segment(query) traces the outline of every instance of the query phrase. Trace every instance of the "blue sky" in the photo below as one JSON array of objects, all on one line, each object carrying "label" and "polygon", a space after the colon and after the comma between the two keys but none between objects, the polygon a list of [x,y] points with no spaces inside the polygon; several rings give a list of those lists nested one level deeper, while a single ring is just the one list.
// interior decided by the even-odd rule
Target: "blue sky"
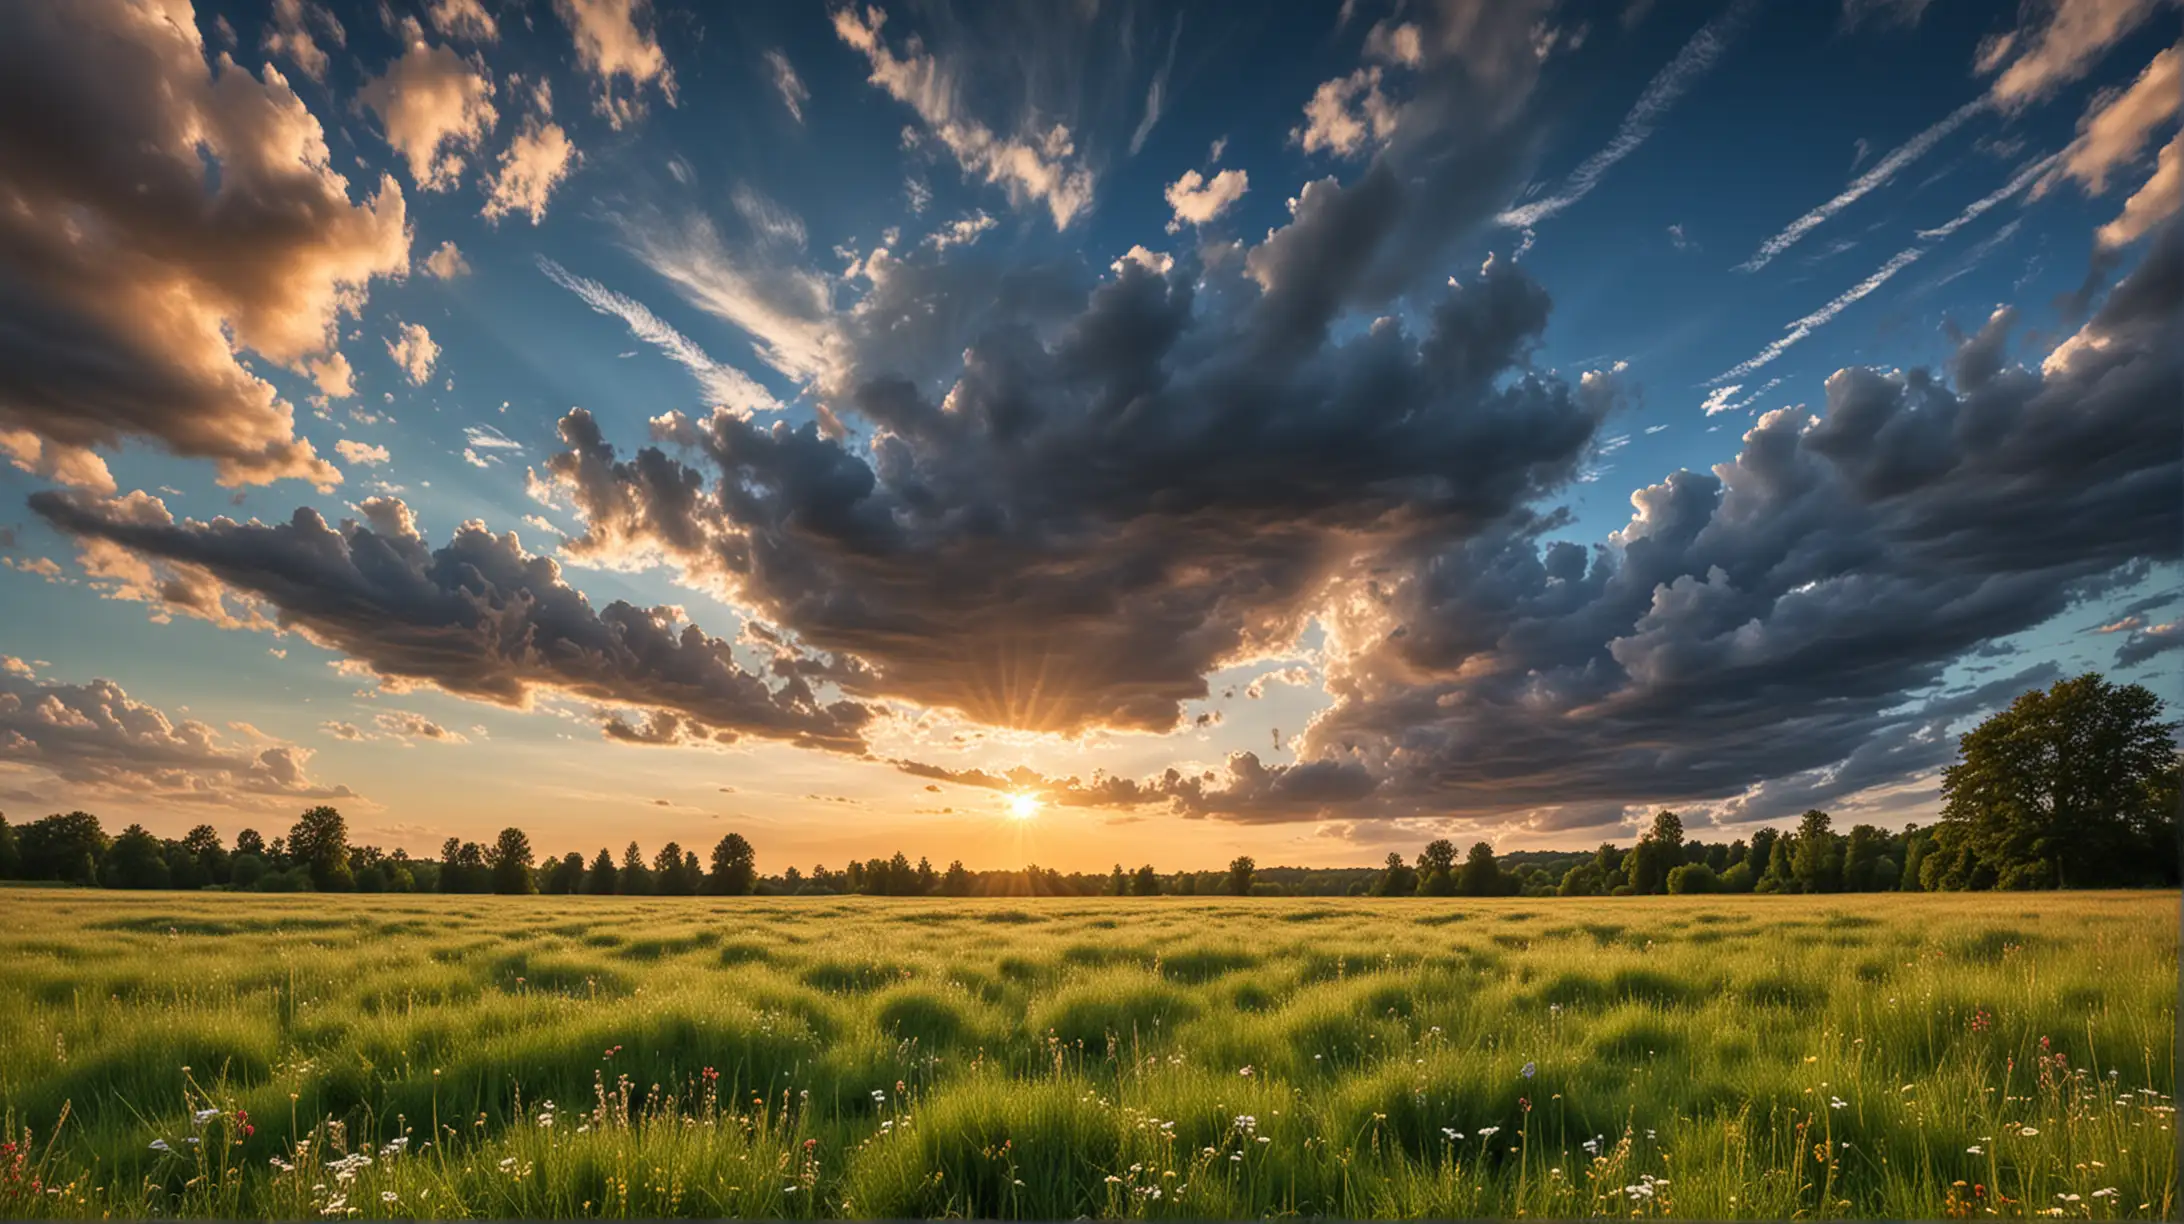
[{"label": "blue sky", "polygon": [[[546,848],[745,832],[777,861],[905,849],[996,867],[1016,862],[1358,862],[1443,831],[1478,831],[1510,847],[1590,843],[1667,803],[1736,829],[1797,816],[1799,796],[1881,824],[1932,818],[1946,735],[2026,687],[2091,668],[2175,698],[2176,504],[2173,354],[2127,352],[2144,317],[2104,308],[2174,229],[2178,8],[2157,3],[2010,8],[1854,0],[1849,5],[1348,3],[1338,6],[650,4],[620,0],[101,4],[66,16],[14,13],[20,52],[76,69],[78,131],[8,102],[6,157],[38,181],[38,208],[120,236],[94,291],[43,278],[63,230],[27,223],[0,250],[28,354],[0,386],[0,578],[17,721],[0,744],[0,808],[13,818],[76,805],[155,826],[282,824],[302,799],[337,796],[365,838],[421,850],[523,821]],[[674,607],[773,697],[746,725],[686,701],[680,662],[609,677],[447,638],[365,581],[274,557],[296,513],[391,539],[397,499],[415,520],[417,581],[480,589],[430,554],[472,519],[547,558],[591,606]],[[1934,373],[1964,421],[1983,413],[1962,359],[2002,305],[2033,416],[2137,387],[2101,424],[2031,424],[2002,459],[1965,440],[1869,459],[1920,474],[1898,488],[1813,440],[1836,497],[1730,494],[1712,533],[1609,613],[1542,610],[1610,571],[1542,573],[1530,595],[1487,599],[1478,588],[1572,545],[1635,582],[1633,492],[1801,443],[1791,415],[1831,415],[1830,376],[1853,366],[1913,413]],[[1335,286],[1288,387],[1330,386],[1328,401],[1219,419],[1264,433],[1167,475],[1154,440],[1251,377],[1232,365],[1308,275]],[[1362,354],[1399,329],[1412,356],[1452,309],[1487,381],[1321,434],[1350,391],[1386,403]],[[140,147],[211,204],[160,218],[131,207],[86,149]],[[202,96],[204,138],[95,83],[117,44]],[[583,467],[563,419],[576,408],[616,461],[656,442],[700,497],[671,521],[629,468]],[[1191,320],[1132,411],[1098,407],[1170,315],[1113,304],[1152,285]],[[2088,533],[2011,549],[1982,496],[2056,497],[2051,523]],[[1137,573],[1162,575],[1077,630],[1099,582],[1043,596],[1027,574]],[[1314,200],[1371,212],[1376,175],[1389,184],[1384,228],[1313,237]],[[1714,575],[1743,611],[1684,640],[1669,621]],[[128,390],[219,369],[223,388],[184,408]],[[876,473],[856,527],[828,517],[837,481]],[[2080,376],[2047,356],[2074,337],[2123,371]],[[237,407],[261,380],[293,416],[286,433]],[[167,338],[144,303],[171,302],[213,331]],[[295,225],[263,259],[192,254]],[[1013,430],[1077,440],[1081,466],[1030,452]],[[1912,595],[1922,547],[1968,567]],[[897,480],[881,459],[888,437],[909,438],[920,480]],[[2167,507],[2083,502],[2092,489],[2168,491]],[[266,209],[241,235],[215,215],[246,190]],[[881,391],[897,383],[942,415],[906,418]],[[1037,821],[1004,819],[1012,790],[1042,797]],[[1671,701],[1723,702],[1678,732]],[[979,697],[1033,669],[1050,688]],[[811,446],[766,451],[775,421]],[[1850,713],[1829,700],[1830,649]]]}]

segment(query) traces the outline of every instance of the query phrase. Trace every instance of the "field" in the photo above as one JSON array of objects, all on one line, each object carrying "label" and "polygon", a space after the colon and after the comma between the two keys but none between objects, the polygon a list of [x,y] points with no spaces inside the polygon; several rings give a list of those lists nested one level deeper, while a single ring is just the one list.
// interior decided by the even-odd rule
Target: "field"
[{"label": "field", "polygon": [[2178,898],[2152,894],[1476,901],[932,900],[274,897],[7,890],[0,905],[0,1090],[14,1147],[0,1150],[0,1215],[375,1216],[1256,1216],[2159,1217],[2177,1210],[2174,1075]]}]

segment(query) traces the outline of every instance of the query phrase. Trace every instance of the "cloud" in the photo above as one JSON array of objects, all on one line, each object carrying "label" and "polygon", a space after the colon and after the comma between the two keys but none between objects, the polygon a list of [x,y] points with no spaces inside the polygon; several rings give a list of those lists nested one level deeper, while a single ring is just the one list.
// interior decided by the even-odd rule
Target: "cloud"
[{"label": "cloud", "polygon": [[2105,191],[2109,174],[2136,159],[2156,129],[2176,117],[2184,88],[2184,46],[2171,46],[2158,54],[2130,86],[2097,99],[2080,120],[2077,137],[2063,153],[2056,175],[2077,180],[2090,195]]},{"label": "cloud", "polygon": [[2034,32],[2021,28],[1991,40],[1980,49],[1977,66],[1981,72],[2000,71],[1990,90],[1994,102],[2006,109],[2018,109],[2081,77],[2111,47],[2132,32],[2160,6],[2163,0],[2058,0],[2054,4],[2027,7],[2025,13],[2046,15],[2046,23]]},{"label": "cloud", "polygon": [[1757,0],[1732,0],[1729,6],[1699,29],[1685,44],[1674,59],[1653,77],[1608,143],[1591,155],[1570,174],[1557,192],[1506,211],[1496,220],[1510,228],[1530,228],[1586,197],[1610,169],[1648,140],[1658,123],[1693,82],[1710,70],[1757,9]]},{"label": "cloud", "polygon": [[1134,157],[1141,151],[1146,141],[1162,117],[1168,81],[1172,73],[1180,38],[1182,15],[1179,11],[1173,26],[1165,58],[1149,84],[1141,119],[1133,131],[1128,146],[1129,155]]},{"label": "cloud", "polygon": [[[1988,195],[1970,203],[1953,218],[1939,226],[1916,232],[1922,243],[1898,252],[1871,274],[1818,309],[1786,326],[1784,335],[1766,345],[1759,353],[1710,380],[1717,384],[1747,376],[1769,364],[1852,305],[1873,293],[1904,269],[1925,256],[1932,248],[1930,244],[1947,238],[1990,209],[2023,192],[2049,170],[2055,158],[2049,157],[2029,162],[2010,181]],[[1709,396],[1709,416],[1717,410]]]},{"label": "cloud", "polygon": [[[643,113],[639,96],[647,85],[657,87],[671,107],[676,103],[675,76],[650,26],[651,0],[554,0],[554,7],[572,34],[580,65],[596,78],[595,109],[617,130]],[[614,95],[616,78],[626,81],[630,94],[619,98]]]},{"label": "cloud", "polygon": [[1346,158],[1366,151],[1389,138],[1395,130],[1398,109],[1381,90],[1382,68],[1370,66],[1320,84],[1305,106],[1305,123],[1291,132],[1291,139],[1307,153],[1324,150]]},{"label": "cloud", "polygon": [[322,395],[329,399],[347,398],[355,392],[353,367],[344,354],[336,350],[324,357],[307,359],[303,367]]},{"label": "cloud", "polygon": [[443,36],[481,43],[495,43],[500,35],[497,21],[479,0],[430,0],[427,11],[432,27]]},{"label": "cloud", "polygon": [[321,731],[335,738],[355,742],[366,738],[365,733],[353,724],[343,721],[332,720],[321,723]]},{"label": "cloud", "polygon": [[635,337],[653,345],[694,375],[710,404],[743,412],[778,410],[781,405],[773,395],[742,371],[714,360],[693,341],[654,315],[646,306],[591,280],[569,273],[557,263],[542,256],[537,260],[542,271],[553,281],[577,295],[593,311],[621,319]]},{"label": "cloud", "polygon": [[100,678],[81,685],[39,680],[20,660],[0,657],[0,766],[39,771],[68,784],[72,791],[122,799],[266,807],[311,800],[355,798],[349,787],[321,785],[308,775],[309,750],[265,737],[258,748],[229,746],[212,727],[194,720],[173,720],[161,709],[132,700],[116,682]]},{"label": "cloud", "polygon": [[413,385],[422,385],[429,380],[441,350],[424,325],[409,323],[397,323],[396,338],[384,341],[389,356]]},{"label": "cloud", "polygon": [[488,199],[480,215],[495,222],[515,213],[527,213],[535,226],[543,221],[548,201],[555,189],[568,175],[581,158],[559,124],[531,117],[503,154],[488,190]]},{"label": "cloud", "polygon": [[2165,652],[2184,646],[2184,635],[2178,623],[2170,622],[2134,630],[2117,651],[2116,667],[2128,667],[2144,663]]},{"label": "cloud", "polygon": [[794,120],[800,125],[803,121],[803,104],[810,99],[810,92],[784,53],[777,49],[770,49],[763,54],[773,86]]},{"label": "cloud", "polygon": [[1202,226],[1214,220],[1244,195],[1248,189],[1248,174],[1242,169],[1221,170],[1209,180],[1196,170],[1187,171],[1165,190],[1165,197],[1175,215],[1171,229],[1184,224]]},{"label": "cloud", "polygon": [[425,260],[423,266],[428,275],[436,279],[450,280],[468,275],[471,271],[469,263],[453,241],[443,241]]},{"label": "cloud", "polygon": [[448,47],[430,45],[415,18],[404,21],[405,51],[380,75],[367,80],[357,94],[358,103],[378,114],[387,143],[404,157],[416,185],[427,191],[447,191],[458,184],[465,164],[464,150],[475,150],[491,132],[500,117],[492,102],[496,87],[481,63],[468,61]]},{"label": "cloud", "polygon": [[375,466],[388,463],[392,456],[384,446],[367,444],[348,439],[341,439],[335,443],[335,450],[345,461],[362,466]]},{"label": "cloud", "polygon": [[833,13],[833,29],[844,43],[864,55],[870,66],[869,82],[914,111],[930,134],[950,152],[964,171],[1004,188],[1013,204],[1041,203],[1047,207],[1057,230],[1065,229],[1093,204],[1094,178],[1078,159],[1068,127],[1058,124],[1014,138],[1003,138],[967,113],[951,76],[914,36],[900,56],[880,36],[887,15],[875,6],[861,12],[847,4]]},{"label": "cloud", "polygon": [[1786,408],[1763,416],[1733,461],[1638,490],[1631,524],[1594,549],[1512,533],[1474,538],[1393,579],[1378,597],[1350,599],[1330,621],[1327,672],[1335,704],[1306,731],[1300,756],[1361,761],[1383,780],[1380,801],[1483,814],[1585,799],[1662,802],[1735,796],[1760,780],[1837,767],[1856,753],[1904,752],[1894,776],[1946,760],[1952,745],[1935,724],[1979,712],[1933,696],[1947,667],[1987,643],[2043,623],[2133,565],[2178,559],[2184,528],[2184,424],[2162,406],[2184,397],[2184,368],[2170,340],[2184,310],[2184,267],[2173,227],[2074,339],[2033,370],[2007,362],[2008,310],[1958,345],[1947,382],[1932,372],[1846,368],[1829,379],[1824,415]]},{"label": "cloud", "polygon": [[710,220],[698,215],[676,223],[649,216],[623,220],[622,233],[629,250],[646,266],[669,282],[689,303],[747,332],[761,361],[799,381],[813,379],[832,367],[831,349],[835,336],[830,286],[824,276],[798,265],[793,257],[759,242],[731,248]]},{"label": "cloud", "polygon": [[240,360],[245,350],[298,373],[334,348],[340,317],[358,312],[373,278],[400,276],[408,267],[409,227],[402,192],[388,176],[362,204],[330,162],[323,129],[275,68],[255,78],[222,53],[210,62],[195,26],[119,0],[84,0],[66,5],[0,5],[0,149],[13,205],[0,211],[0,433],[16,461],[89,470],[90,449],[146,437],[180,456],[211,459],[227,486],[294,477],[330,486],[340,475],[294,433],[292,407]]},{"label": "cloud", "polygon": [[1761,244],[1757,251],[1735,270],[1746,272],[1757,271],[1802,239],[1807,234],[1875,189],[1891,181],[1902,169],[1989,106],[1988,99],[1981,97],[1965,104],[1888,153],[1834,197],[1793,221],[1781,231]]},{"label": "cloud", "polygon": [[2155,172],[2144,185],[2127,200],[2121,215],[2095,232],[2101,247],[2112,249],[2128,245],[2152,231],[2157,224],[2176,215],[2184,198],[2184,133],[2172,138],[2159,153]]},{"label": "cloud", "polygon": [[469,739],[460,733],[443,727],[419,714],[403,711],[387,711],[376,715],[374,721],[388,735],[407,741],[427,741],[445,744],[465,744]]},{"label": "cloud", "polygon": [[345,46],[345,31],[339,20],[327,7],[304,0],[273,0],[270,25],[261,44],[265,53],[286,58],[309,79],[323,82],[329,61],[325,52],[318,44],[312,30],[313,26],[337,48]]},{"label": "cloud", "polygon": [[359,506],[366,521],[331,526],[307,507],[282,524],[176,522],[156,500],[137,493],[128,504],[39,492],[31,505],[46,521],[89,545],[116,548],[148,568],[152,583],[129,593],[160,608],[233,626],[273,624],[261,615],[247,622],[225,610],[232,604],[272,610],[281,627],[349,658],[394,689],[428,685],[470,699],[526,709],[539,693],[557,693],[610,706],[657,711],[710,743],[749,736],[847,752],[859,751],[871,711],[851,701],[822,702],[807,677],[822,661],[777,660],[773,684],[738,665],[729,642],[705,634],[669,607],[640,608],[618,600],[598,610],[562,578],[558,564],[523,551],[514,532],[496,536],[476,521],[465,524],[438,550],[427,547],[406,504],[391,498],[371,498]]},{"label": "cloud", "polygon": [[[1609,399],[1606,386],[1572,387],[1533,371],[1502,389],[1546,322],[1546,294],[1506,261],[1487,265],[1474,285],[1448,289],[1416,338],[1390,322],[1348,344],[1297,335],[1291,306],[1312,261],[1297,251],[1262,269],[1264,287],[1248,309],[1197,311],[1190,278],[1129,263],[1055,314],[1051,348],[1008,328],[972,339],[958,376],[930,399],[896,374],[856,383],[842,402],[877,431],[866,456],[809,428],[763,427],[722,413],[704,421],[662,418],[656,436],[705,455],[709,473],[650,447],[623,461],[586,412],[563,418],[564,451],[546,465],[586,526],[565,555],[626,565],[664,558],[691,580],[786,627],[811,646],[870,664],[845,687],[960,710],[988,723],[1063,731],[1099,726],[1168,730],[1216,664],[1288,643],[1326,584],[1361,550],[1421,531],[1472,531],[1567,478]],[[1217,300],[1257,285],[1232,270]],[[906,264],[895,277],[942,275],[939,264]],[[929,287],[904,294],[910,309],[934,298]],[[881,316],[863,321],[884,335],[898,329]]]},{"label": "cloud", "polygon": [[995,228],[998,223],[989,215],[981,210],[970,215],[962,217],[936,230],[926,238],[926,244],[936,250],[944,251],[951,247],[967,246],[975,242],[985,233]]}]

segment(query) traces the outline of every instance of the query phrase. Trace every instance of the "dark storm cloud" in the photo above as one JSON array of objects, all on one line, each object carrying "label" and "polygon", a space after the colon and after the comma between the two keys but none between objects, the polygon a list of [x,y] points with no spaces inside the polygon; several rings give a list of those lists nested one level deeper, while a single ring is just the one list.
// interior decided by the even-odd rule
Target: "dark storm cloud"
[{"label": "dark storm cloud", "polygon": [[1372,542],[1464,536],[1504,519],[1567,478],[1613,396],[1606,377],[1575,388],[1524,365],[1548,315],[1546,293],[1506,261],[1443,293],[1418,338],[1390,319],[1340,341],[1299,336],[1296,316],[1270,293],[1245,310],[1201,309],[1191,281],[1125,260],[1114,278],[1091,289],[1049,340],[1022,324],[993,325],[970,344],[953,387],[937,402],[903,379],[872,378],[848,402],[876,431],[868,447],[720,412],[704,422],[665,418],[658,434],[705,460],[697,465],[650,446],[623,460],[581,410],[562,421],[566,450],[547,465],[589,527],[567,547],[577,557],[661,556],[820,649],[862,659],[871,674],[843,678],[848,687],[961,710],[985,722],[1063,731],[1094,725],[1167,730],[1221,660],[1286,644],[1332,581]]},{"label": "dark storm cloud", "polygon": [[307,507],[283,524],[175,522],[153,498],[121,503],[41,492],[30,503],[48,522],[95,545],[108,545],[168,570],[131,593],[161,606],[231,624],[228,601],[267,606],[280,625],[347,654],[394,684],[429,684],[462,696],[522,707],[538,689],[557,691],[608,705],[667,711],[683,733],[720,742],[750,736],[842,751],[858,751],[870,711],[852,702],[823,702],[799,676],[774,685],[740,667],[726,642],[682,621],[673,608],[640,608],[618,600],[598,610],[564,580],[555,561],[523,552],[514,533],[496,536],[477,523],[467,523],[440,549],[428,548],[402,502],[381,497],[362,504],[369,523],[345,521],[336,529]]},{"label": "dark storm cloud", "polygon": [[[1562,801],[1729,798],[1757,782],[1821,770],[1822,796],[1902,777],[1948,758],[1942,715],[1969,715],[1983,703],[1927,699],[1948,666],[1995,638],[2035,626],[2149,562],[2176,561],[2184,528],[2184,380],[2174,339],[2181,301],[2178,238],[2172,227],[2081,332],[2032,369],[2006,362],[2007,311],[1960,345],[1950,377],[1847,368],[1828,380],[1826,413],[1771,412],[1746,436],[1739,456],[1708,474],[1682,472],[1632,495],[1637,514],[1608,548],[1538,543],[1519,532],[1486,535],[1439,550],[1348,608],[1336,632],[1349,647],[1328,665],[1336,704],[1308,731],[1305,753],[1362,760],[1387,779],[1381,795],[1428,807],[1501,813]],[[1764,803],[1752,816],[1780,814],[1787,805]]]},{"label": "dark storm cloud", "polygon": [[98,679],[82,685],[41,680],[20,660],[0,655],[0,763],[47,772],[73,786],[123,796],[183,802],[247,803],[355,797],[347,786],[325,786],[308,776],[309,750],[279,743],[257,748],[231,746],[207,724],[187,719],[175,721],[158,708],[135,701],[112,680]]},{"label": "dark storm cloud", "polygon": [[117,0],[73,0],[69,3],[0,5],[0,170],[10,201],[0,212],[0,453],[20,466],[82,487],[112,491],[103,462],[89,449],[143,436],[178,454],[215,460],[222,483],[254,483],[295,476],[325,485],[341,477],[294,433],[291,407],[239,360],[246,349],[347,395],[349,367],[335,350],[337,322],[360,306],[370,281],[406,271],[410,236],[402,192],[387,176],[360,202],[331,163],[322,128],[274,67],[255,77],[223,53],[209,57],[190,15]]}]

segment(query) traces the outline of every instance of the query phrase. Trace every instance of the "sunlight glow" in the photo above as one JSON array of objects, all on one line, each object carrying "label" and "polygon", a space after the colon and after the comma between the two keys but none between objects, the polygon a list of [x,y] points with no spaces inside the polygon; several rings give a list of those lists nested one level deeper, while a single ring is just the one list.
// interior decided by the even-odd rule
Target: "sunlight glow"
[{"label": "sunlight glow", "polygon": [[1007,813],[1014,820],[1029,820],[1036,816],[1044,806],[1043,802],[1037,795],[1026,792],[1012,792],[1006,798]]}]

